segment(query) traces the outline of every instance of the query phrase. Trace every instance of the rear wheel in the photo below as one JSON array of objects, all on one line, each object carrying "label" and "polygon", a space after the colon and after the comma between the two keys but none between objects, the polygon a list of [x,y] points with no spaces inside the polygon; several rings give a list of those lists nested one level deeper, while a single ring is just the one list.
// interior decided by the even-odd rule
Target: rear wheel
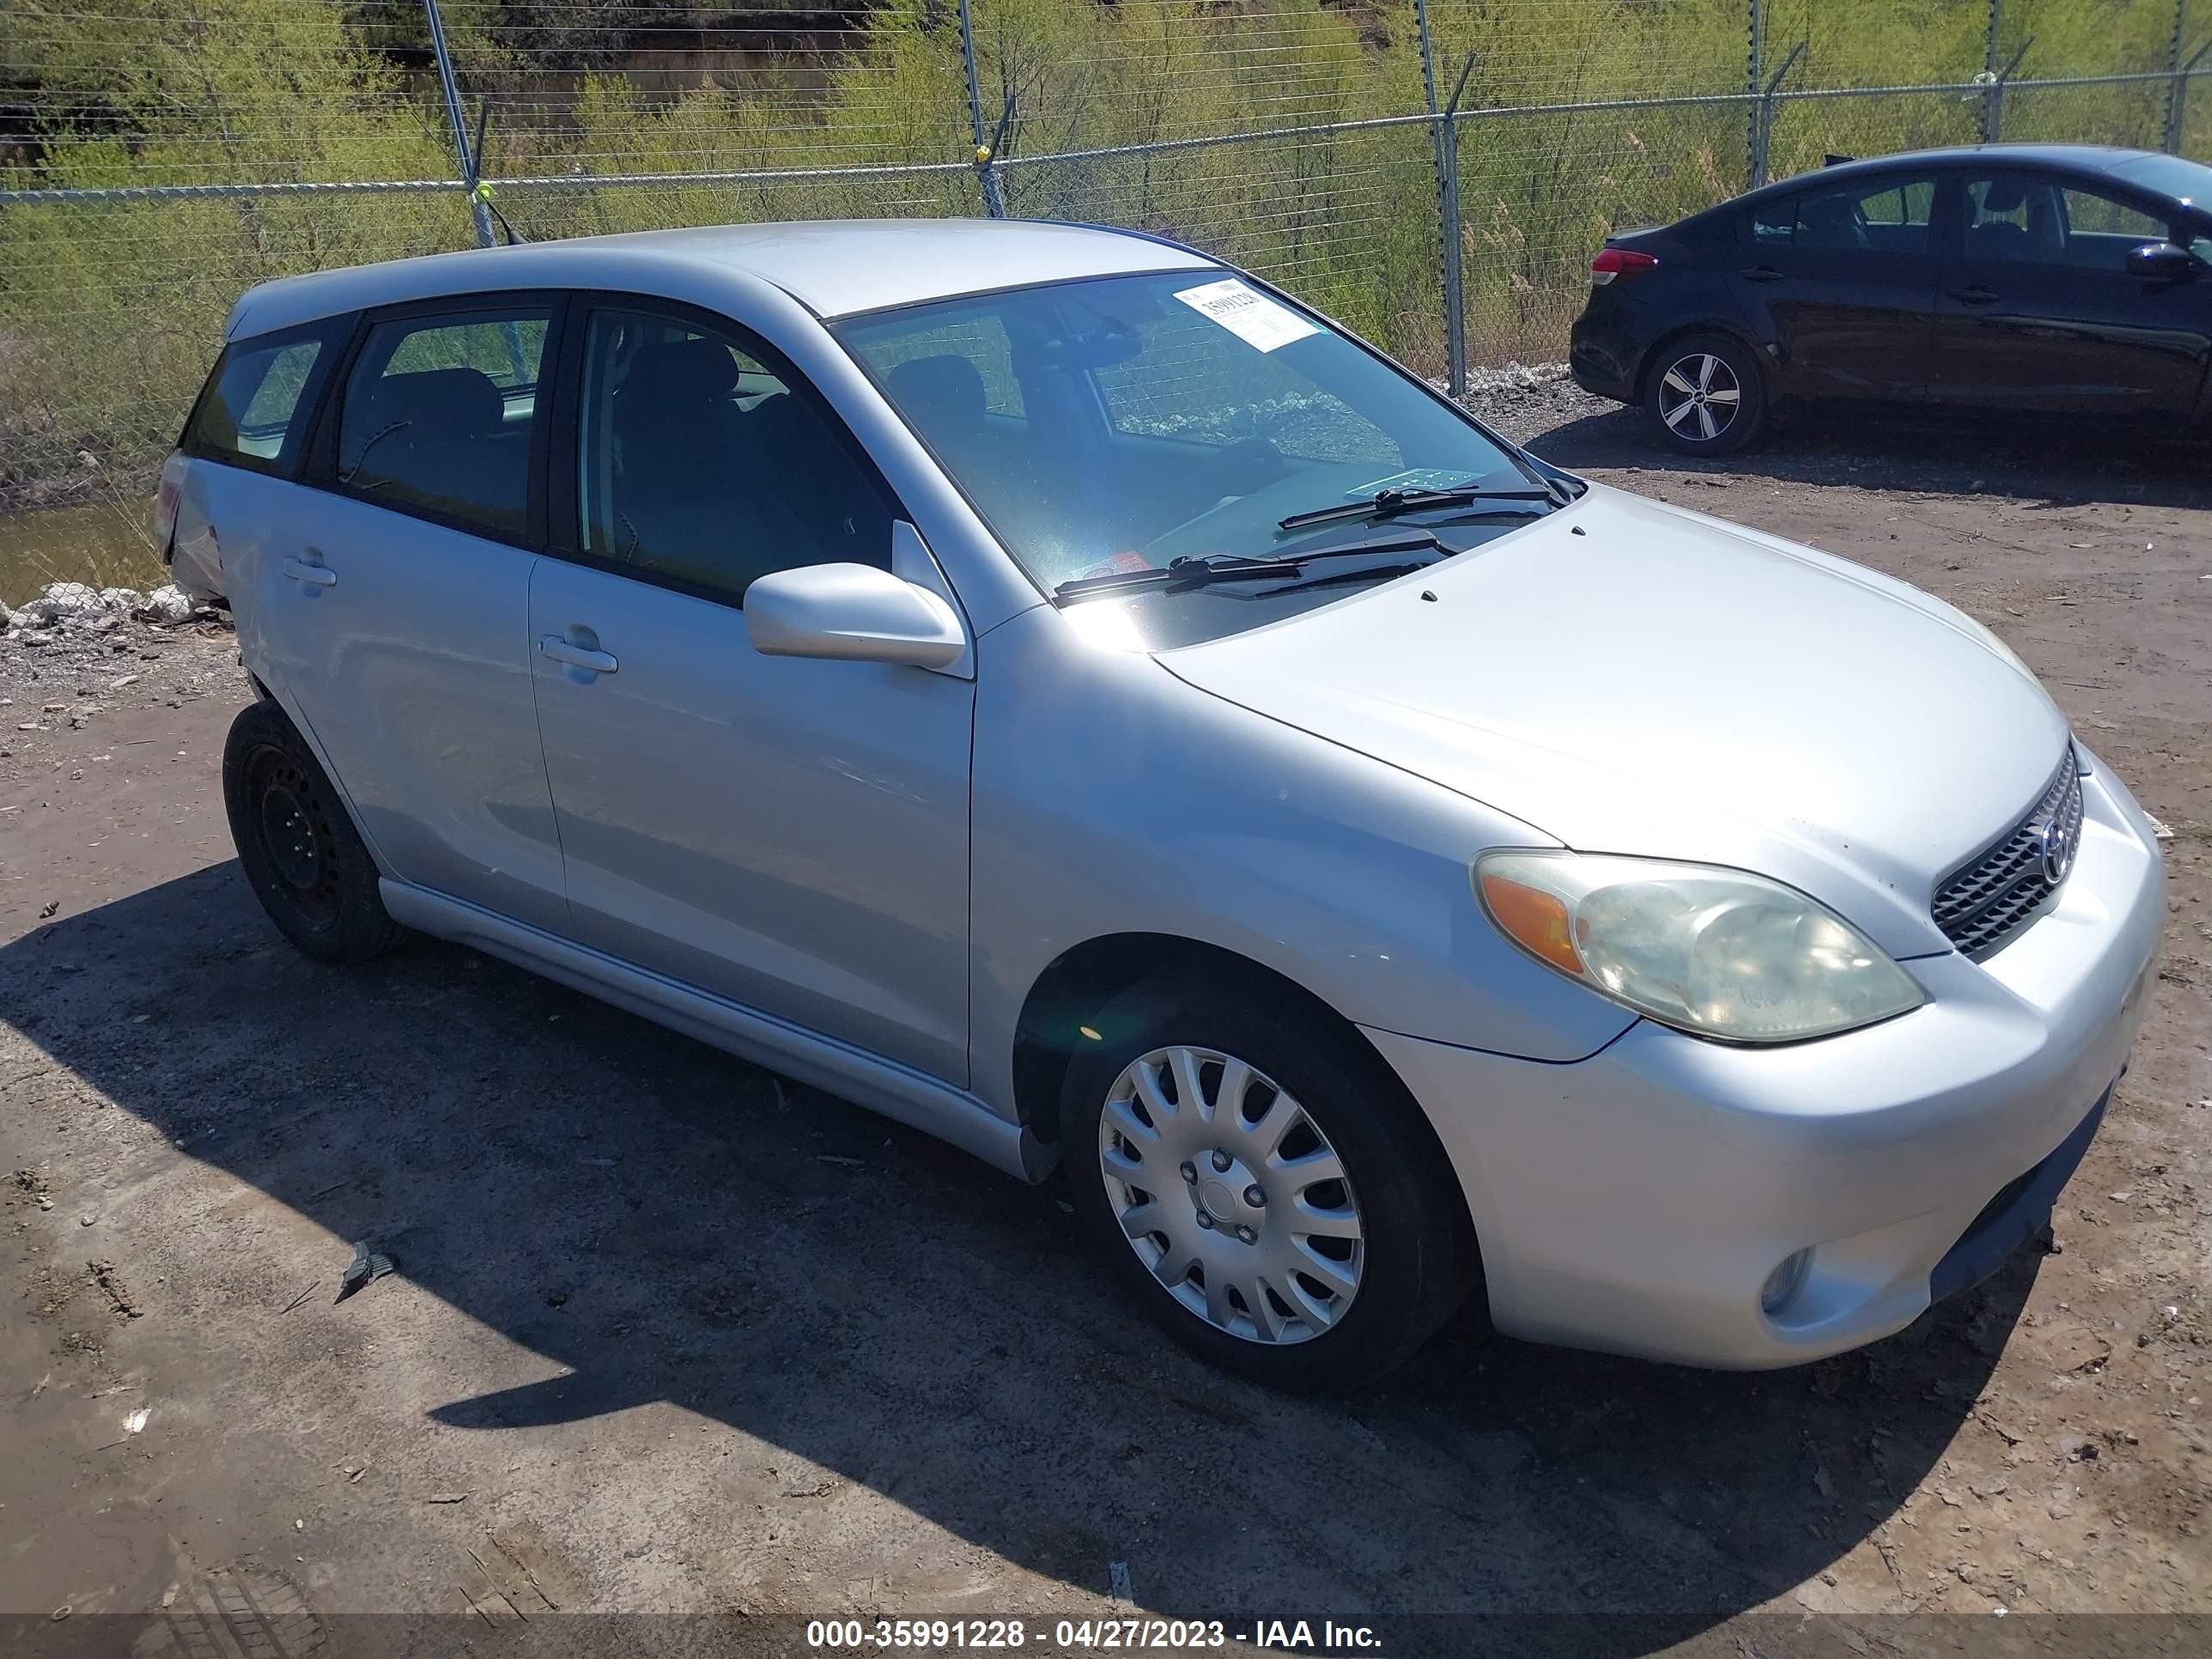
[{"label": "rear wheel", "polygon": [[1767,419],[1765,390],[1754,354],[1744,344],[1723,334],[1692,334],[1662,347],[1645,388],[1645,409],[1663,438],[1674,447],[1689,453],[1719,454],[1739,451],[1759,434]]},{"label": "rear wheel", "polygon": [[333,962],[361,961],[391,950],[404,935],[382,906],[375,866],[315,757],[276,702],[264,700],[242,709],[232,726],[224,752],[222,779],[227,813],[244,874],[273,921],[300,950],[318,959]]},{"label": "rear wheel", "polygon": [[1283,1016],[1215,976],[1171,969],[1125,994],[1093,1018],[1101,1038],[1071,1065],[1062,1105],[1066,1166],[1077,1212],[1115,1275],[1157,1322],[1211,1363],[1276,1387],[1340,1392],[1370,1383],[1407,1359],[1465,1297],[1475,1277],[1473,1243],[1455,1180],[1401,1085],[1352,1034]]}]

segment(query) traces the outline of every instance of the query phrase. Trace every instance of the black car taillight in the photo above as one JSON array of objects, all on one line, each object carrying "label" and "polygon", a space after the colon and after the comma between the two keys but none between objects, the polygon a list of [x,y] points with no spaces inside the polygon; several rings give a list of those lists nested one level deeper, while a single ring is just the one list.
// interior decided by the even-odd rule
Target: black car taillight
[{"label": "black car taillight", "polygon": [[1599,287],[1607,286],[1618,280],[1631,279],[1656,268],[1659,262],[1655,256],[1633,250],[1608,246],[1602,249],[1594,260],[1591,266],[1593,284]]}]

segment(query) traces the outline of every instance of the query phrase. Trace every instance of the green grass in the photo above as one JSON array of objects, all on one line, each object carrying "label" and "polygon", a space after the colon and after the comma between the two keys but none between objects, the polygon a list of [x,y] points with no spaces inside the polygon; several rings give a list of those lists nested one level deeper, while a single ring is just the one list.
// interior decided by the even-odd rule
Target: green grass
[{"label": "green grass", "polygon": [[[1418,112],[1425,106],[1412,0],[1346,4],[1293,0],[974,0],[986,126],[1012,100],[998,179],[1012,213],[1121,224],[1190,241],[1281,282],[1431,374],[1445,361],[1433,142],[1419,125],[1066,159],[1025,158]],[[445,13],[467,96],[490,100],[489,176],[562,180],[498,194],[507,216],[539,236],[754,219],[981,212],[956,14],[946,0],[894,0],[848,15],[848,27],[713,67],[614,74],[612,54],[572,50],[610,37],[515,32],[532,8],[449,0]],[[11,0],[0,11],[0,69],[33,109],[34,144],[0,149],[0,185],[9,188],[451,178],[453,147],[410,6],[229,0]],[[1473,58],[1459,142],[1471,360],[1556,358],[1584,292],[1589,252],[1613,229],[1677,217],[1745,187],[1749,112],[1743,105],[1484,115],[1534,104],[1742,91],[1748,70],[1746,0],[1435,0],[1431,13],[1443,91]],[[249,285],[291,272],[472,246],[470,215],[458,191],[0,207],[0,505],[88,500],[143,487],[214,354],[226,308]],[[1766,70],[1803,40],[1790,88],[1966,81],[1984,64],[1987,0],[1768,0]],[[2001,58],[2032,35],[2023,76],[2164,67],[2176,0],[2005,0]],[[1785,102],[1772,132],[1773,174],[1813,167],[1829,151],[1869,154],[1976,137],[1984,100],[1954,92]],[[2166,96],[2163,84],[2013,93],[2006,135],[2156,143]],[[697,173],[950,163],[946,171],[710,184]],[[2212,145],[2212,82],[2198,85],[2184,149]],[[591,174],[655,174],[645,186],[592,185]]]}]

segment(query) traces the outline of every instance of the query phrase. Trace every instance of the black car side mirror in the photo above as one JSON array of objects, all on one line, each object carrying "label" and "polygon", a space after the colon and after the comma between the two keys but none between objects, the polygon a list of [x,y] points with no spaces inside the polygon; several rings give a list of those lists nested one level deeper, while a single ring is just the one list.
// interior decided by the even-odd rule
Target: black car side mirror
[{"label": "black car side mirror", "polygon": [[2171,284],[2194,280],[2198,270],[2197,261],[2189,249],[2171,242],[2153,242],[2136,247],[2126,257],[2125,268],[2129,275],[2145,280]]}]

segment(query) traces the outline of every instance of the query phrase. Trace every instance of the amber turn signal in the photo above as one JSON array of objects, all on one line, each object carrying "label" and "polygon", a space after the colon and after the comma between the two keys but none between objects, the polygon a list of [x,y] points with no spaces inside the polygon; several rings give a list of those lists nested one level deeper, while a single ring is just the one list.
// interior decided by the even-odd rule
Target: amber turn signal
[{"label": "amber turn signal", "polygon": [[1571,975],[1583,975],[1585,967],[1574,943],[1571,919],[1565,904],[1556,896],[1493,872],[1484,872],[1480,878],[1484,901],[1497,925],[1522,946],[1542,960]]}]

